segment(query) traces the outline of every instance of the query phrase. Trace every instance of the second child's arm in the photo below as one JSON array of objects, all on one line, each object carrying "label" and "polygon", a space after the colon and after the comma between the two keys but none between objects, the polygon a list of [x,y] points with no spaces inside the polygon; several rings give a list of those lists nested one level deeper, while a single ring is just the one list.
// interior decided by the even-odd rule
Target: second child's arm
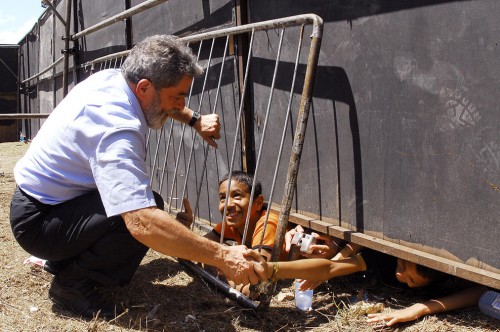
[{"label": "second child's arm", "polygon": [[347,258],[357,254],[362,248],[362,246],[349,242],[331,259],[334,260],[339,260]]},{"label": "second child's arm", "polygon": [[477,305],[480,297],[486,290],[486,287],[478,285],[468,288],[447,296],[433,300],[426,301],[422,303],[417,303],[407,308],[387,313],[368,314],[368,323],[376,323],[381,321],[386,322],[386,326],[391,326],[397,323],[411,321],[415,320],[425,315],[450,311]]}]

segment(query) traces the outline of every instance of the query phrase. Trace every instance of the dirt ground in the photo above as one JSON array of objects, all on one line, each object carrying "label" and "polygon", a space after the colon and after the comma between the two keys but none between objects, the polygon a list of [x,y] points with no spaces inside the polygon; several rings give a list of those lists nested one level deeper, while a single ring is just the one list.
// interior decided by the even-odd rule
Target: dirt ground
[{"label": "dirt ground", "polygon": [[[172,258],[167,257],[150,250],[131,283],[127,287],[111,290],[108,295],[118,303],[123,303],[130,310],[113,321],[108,322],[97,319],[86,321],[74,316],[52,304],[47,295],[52,275],[23,263],[29,255],[20,248],[13,238],[8,221],[10,199],[15,186],[12,170],[16,161],[28,148],[30,144],[16,143],[0,143],[0,224],[1,258],[0,295],[0,331],[224,331],[431,331],[500,331],[499,322],[484,315],[476,308],[461,310],[451,313],[428,316],[413,323],[401,324],[395,328],[385,328],[381,326],[371,326],[365,323],[364,311],[349,305],[362,290],[370,303],[383,303],[386,310],[401,308],[429,297],[429,294],[415,293],[374,284],[372,279],[361,276],[353,276],[334,279],[315,290],[313,311],[303,312],[295,308],[293,298],[287,297],[280,302],[276,295],[267,311],[256,311],[243,307],[223,296],[221,292]],[[276,292],[285,295],[292,292],[292,281],[281,281]]]}]

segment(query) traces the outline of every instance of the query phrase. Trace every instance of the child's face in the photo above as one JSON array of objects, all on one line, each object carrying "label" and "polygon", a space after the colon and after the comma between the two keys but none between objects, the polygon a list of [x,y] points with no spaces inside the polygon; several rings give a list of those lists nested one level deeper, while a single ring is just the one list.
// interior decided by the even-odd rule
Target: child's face
[{"label": "child's face", "polygon": [[417,270],[417,266],[415,263],[411,262],[398,258],[397,260],[396,277],[400,282],[405,283],[410,287],[422,287],[428,285],[430,281],[429,279],[419,274]]},{"label": "child's face", "polygon": [[[238,229],[244,229],[250,201],[250,196],[251,194],[247,186],[243,183],[233,180],[231,181],[231,185],[228,196],[226,193],[227,185],[227,180],[220,184],[219,189],[219,210],[221,214],[223,214],[225,205],[226,198],[228,198],[226,218],[227,224]],[[262,207],[262,197],[261,195],[255,199],[252,205],[252,209],[250,217],[251,222],[258,220],[259,216],[259,212]]]}]

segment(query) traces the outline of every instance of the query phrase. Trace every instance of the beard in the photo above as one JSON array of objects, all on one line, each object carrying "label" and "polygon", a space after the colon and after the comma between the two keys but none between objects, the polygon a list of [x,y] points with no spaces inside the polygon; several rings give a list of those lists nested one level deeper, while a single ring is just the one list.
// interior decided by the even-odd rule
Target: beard
[{"label": "beard", "polygon": [[148,127],[152,129],[157,130],[161,128],[167,120],[169,112],[165,111],[160,108],[160,99],[159,94],[156,94],[154,99],[150,106],[142,110],[145,117]]}]

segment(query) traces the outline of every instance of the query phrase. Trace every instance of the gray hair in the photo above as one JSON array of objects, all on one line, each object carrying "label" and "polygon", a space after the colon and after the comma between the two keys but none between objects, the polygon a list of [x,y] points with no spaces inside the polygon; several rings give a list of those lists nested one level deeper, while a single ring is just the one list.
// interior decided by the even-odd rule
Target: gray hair
[{"label": "gray hair", "polygon": [[149,79],[156,88],[170,87],[177,85],[185,75],[195,78],[203,73],[203,69],[198,63],[190,48],[180,41],[177,37],[170,35],[155,35],[146,38],[141,42],[134,46],[121,67],[122,73],[126,80],[135,84],[142,79]]}]

